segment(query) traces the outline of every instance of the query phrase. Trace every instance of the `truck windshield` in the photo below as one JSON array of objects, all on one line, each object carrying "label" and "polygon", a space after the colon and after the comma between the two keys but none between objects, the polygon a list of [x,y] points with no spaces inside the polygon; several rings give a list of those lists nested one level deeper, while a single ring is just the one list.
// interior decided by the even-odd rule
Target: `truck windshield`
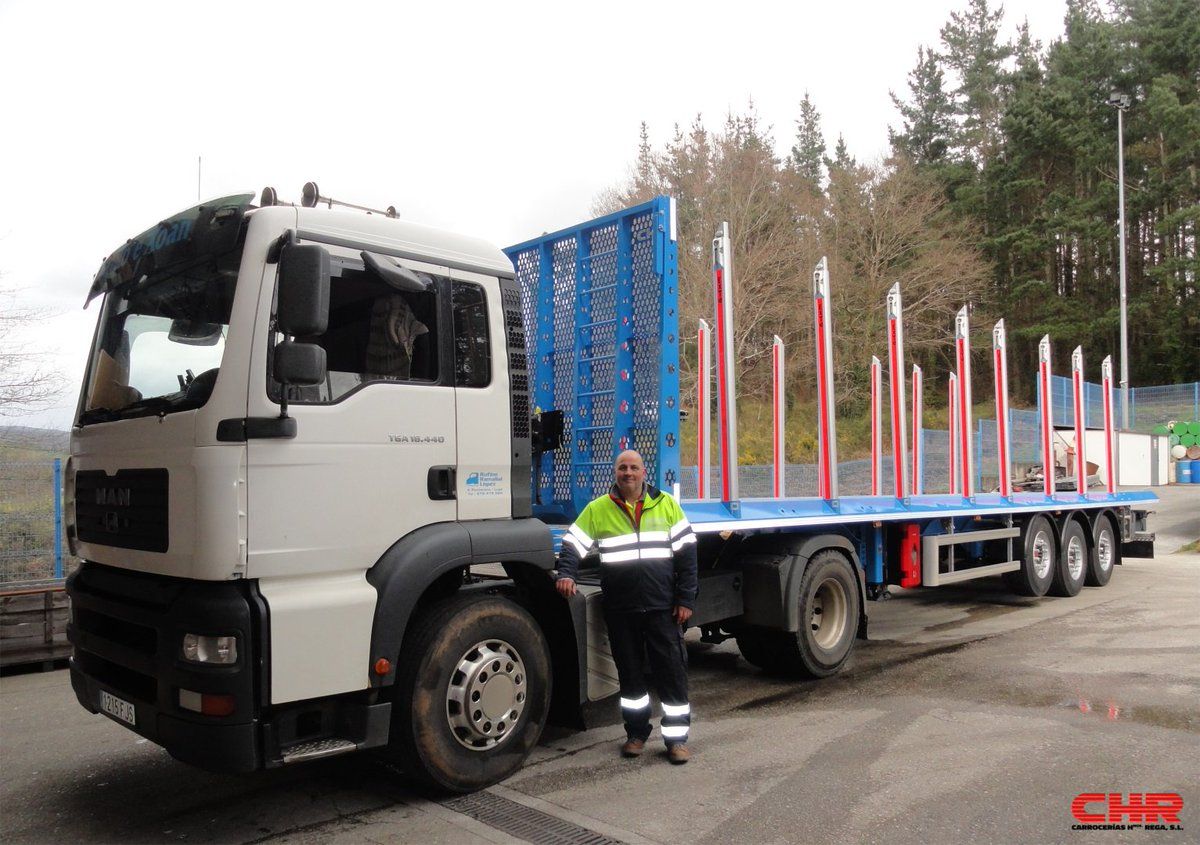
[{"label": "truck windshield", "polygon": [[201,258],[183,267],[142,276],[139,280],[114,287],[106,294],[89,368],[79,421],[82,425],[144,415],[167,414],[203,406],[211,393],[223,355],[241,254],[241,246],[220,255]]}]

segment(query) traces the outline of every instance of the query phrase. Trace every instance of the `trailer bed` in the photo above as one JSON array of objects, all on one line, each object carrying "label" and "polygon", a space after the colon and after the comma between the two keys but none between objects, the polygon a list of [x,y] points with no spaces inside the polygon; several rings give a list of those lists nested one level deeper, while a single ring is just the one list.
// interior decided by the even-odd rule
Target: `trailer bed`
[{"label": "trailer bed", "polygon": [[1038,493],[1017,493],[1007,499],[997,494],[979,494],[969,500],[957,495],[924,495],[902,500],[887,496],[849,496],[840,498],[835,506],[832,502],[816,497],[773,499],[741,499],[735,509],[718,500],[684,500],[681,504],[696,533],[779,529],[796,527],[831,528],[846,524],[869,522],[910,522],[923,520],[983,516],[996,516],[1109,507],[1147,507],[1158,503],[1158,497],[1148,490],[1113,493],[1059,493],[1051,497]]}]

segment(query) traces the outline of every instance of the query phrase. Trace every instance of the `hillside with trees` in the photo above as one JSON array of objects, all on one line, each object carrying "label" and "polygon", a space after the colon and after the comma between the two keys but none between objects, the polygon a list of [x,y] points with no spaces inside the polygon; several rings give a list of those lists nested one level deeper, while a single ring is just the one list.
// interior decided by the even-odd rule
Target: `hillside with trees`
[{"label": "hillside with trees", "polygon": [[[729,220],[734,238],[739,390],[748,401],[768,399],[770,337],[776,333],[789,344],[789,395],[803,403],[812,399],[811,269],[826,254],[834,284],[839,402],[851,413],[865,404],[869,357],[883,354],[883,294],[896,281],[903,287],[908,356],[925,368],[931,405],[944,393],[953,313],[965,302],[972,308],[977,396],[988,396],[991,322],[1002,315],[1010,327],[1010,382],[1015,402],[1033,402],[1037,338],[1050,333],[1062,368],[1069,348],[1083,344],[1089,377],[1096,381],[1103,356],[1119,359],[1117,183],[1117,110],[1108,102],[1114,91],[1130,97],[1124,124],[1131,385],[1163,384],[1200,379],[1200,306],[1196,241],[1200,202],[1200,2],[1196,0],[1117,0],[1110,11],[1092,0],[1068,0],[1063,34],[1046,47],[1032,40],[1025,25],[1005,37],[1002,7],[972,0],[949,16],[936,44],[920,46],[908,82],[892,93],[900,118],[890,129],[891,153],[878,164],[854,161],[842,137],[828,150],[817,104],[802,90],[791,149],[780,151],[751,105],[712,131],[700,116],[656,148],[644,123],[630,178],[597,199],[597,213],[666,193],[678,198],[682,323],[689,338],[698,318],[712,314],[709,246],[719,221]],[[695,341],[681,349],[685,396],[694,389]]]}]

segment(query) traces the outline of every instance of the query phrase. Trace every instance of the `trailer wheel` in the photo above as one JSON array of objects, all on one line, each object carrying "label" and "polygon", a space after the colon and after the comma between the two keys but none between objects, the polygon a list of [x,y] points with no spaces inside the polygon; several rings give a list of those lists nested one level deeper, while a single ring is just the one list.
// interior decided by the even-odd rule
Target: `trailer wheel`
[{"label": "trailer wheel", "polygon": [[1023,534],[1023,556],[1020,570],[1005,575],[1006,581],[1013,591],[1023,596],[1039,597],[1045,595],[1051,587],[1056,569],[1057,549],[1054,531],[1046,516],[1039,515],[1032,518],[1025,526]]},{"label": "trailer wheel", "polygon": [[1102,514],[1096,521],[1093,532],[1093,543],[1089,558],[1086,579],[1086,584],[1090,586],[1105,586],[1109,581],[1113,573],[1115,565],[1119,563],[1120,549],[1111,518]]},{"label": "trailer wheel", "polygon": [[388,751],[408,774],[427,785],[451,792],[473,792],[503,779],[519,768],[542,734],[549,708],[551,685],[549,652],[543,634],[534,620],[522,607],[503,597],[456,597],[432,607],[419,621],[405,641],[399,667]]},{"label": "trailer wheel", "polygon": [[1050,591],[1053,596],[1069,597],[1077,595],[1083,587],[1086,578],[1089,561],[1089,551],[1086,536],[1082,527],[1076,520],[1071,520],[1063,527],[1062,546]]}]

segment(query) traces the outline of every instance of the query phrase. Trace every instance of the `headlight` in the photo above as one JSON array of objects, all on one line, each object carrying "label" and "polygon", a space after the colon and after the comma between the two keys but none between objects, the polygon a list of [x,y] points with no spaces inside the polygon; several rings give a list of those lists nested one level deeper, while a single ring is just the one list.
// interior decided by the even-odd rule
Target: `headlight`
[{"label": "headlight", "polygon": [[226,665],[236,663],[238,654],[237,643],[237,637],[232,635],[226,636],[205,636],[185,633],[182,643],[183,658],[191,662]]}]

